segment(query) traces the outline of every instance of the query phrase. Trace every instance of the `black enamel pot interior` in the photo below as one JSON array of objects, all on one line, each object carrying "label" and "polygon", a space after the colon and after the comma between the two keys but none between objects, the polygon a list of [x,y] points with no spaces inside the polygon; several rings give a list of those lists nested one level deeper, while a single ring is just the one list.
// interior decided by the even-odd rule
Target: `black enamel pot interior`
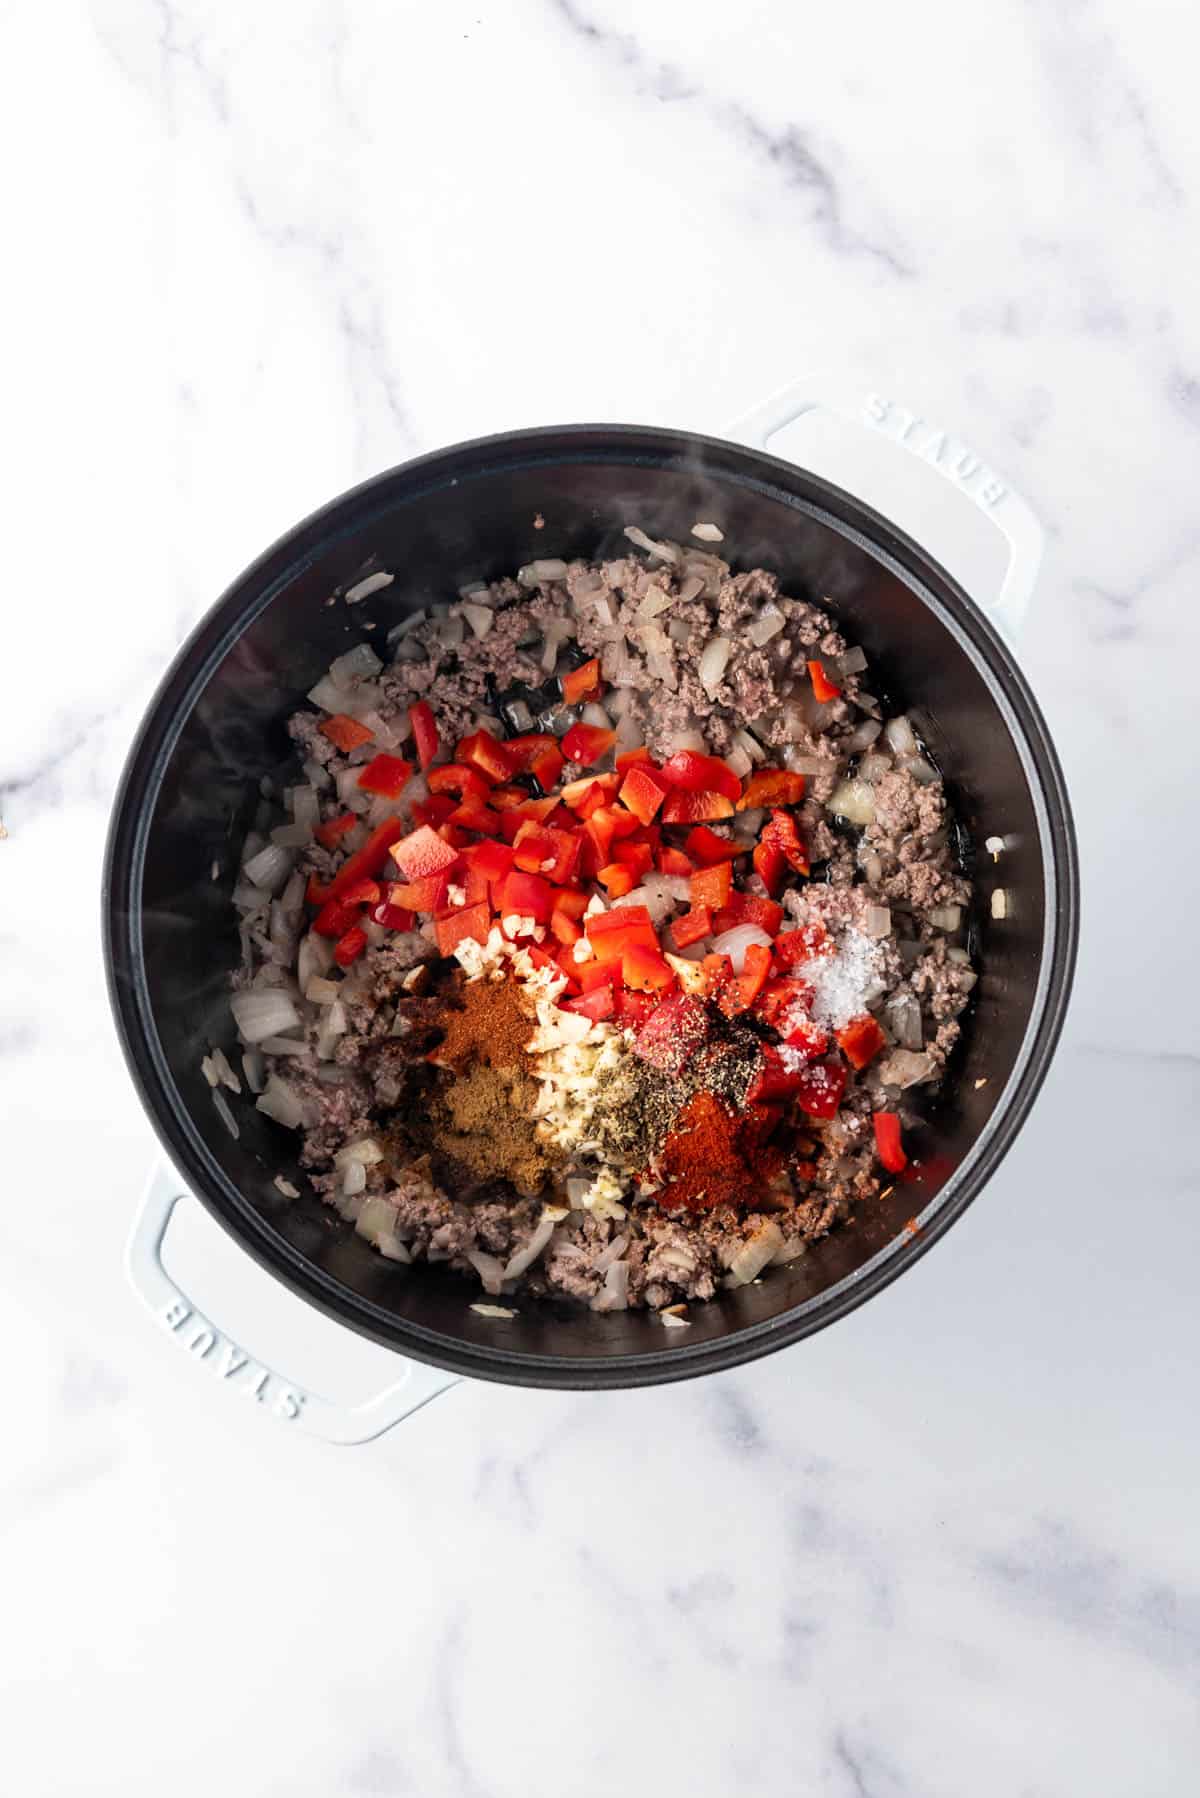
[{"label": "black enamel pot interior", "polygon": [[[640,1385],[729,1367],[810,1334],[866,1300],[926,1252],[980,1191],[1018,1132],[1046,1072],[1067,1004],[1076,944],[1077,867],[1067,794],[1043,720],[1008,649],[965,593],[918,547],[853,497],[792,464],[726,442],[646,427],[582,426],[522,431],[456,446],[371,479],[298,526],[241,576],[205,617],[164,679],[133,747],[116,803],[105,874],[104,927],[111,997],[131,1072],[167,1152],[199,1199],[252,1256],[301,1297],[368,1338],[466,1375],[555,1388]],[[235,1049],[225,978],[238,953],[230,889],[253,786],[288,757],[285,719],[334,657],[361,638],[367,613],[377,642],[406,611],[542,556],[599,556],[623,550],[625,523],[685,541],[695,519],[719,519],[734,566],[776,569],[786,591],[824,599],[870,658],[883,697],[915,713],[971,840],[1002,835],[1007,917],[994,921],[985,903],[976,922],[980,978],[951,1088],[913,1143],[917,1174],[789,1266],[691,1311],[691,1329],[669,1332],[644,1312],[598,1315],[562,1302],[522,1302],[517,1319],[503,1324],[472,1313],[467,1283],[447,1270],[387,1263],[311,1195],[288,1205],[272,1185],[280,1171],[299,1184],[295,1136],[244,1106],[236,1142],[219,1120],[199,1064],[210,1043]],[[373,557],[400,577],[358,608],[325,602]],[[981,886],[990,891],[1002,875],[980,848]]]}]

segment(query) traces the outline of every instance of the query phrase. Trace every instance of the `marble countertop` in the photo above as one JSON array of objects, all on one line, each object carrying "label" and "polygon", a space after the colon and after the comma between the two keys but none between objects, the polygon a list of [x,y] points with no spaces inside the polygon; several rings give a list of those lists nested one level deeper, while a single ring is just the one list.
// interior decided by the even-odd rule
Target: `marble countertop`
[{"label": "marble countertop", "polygon": [[[824,8],[810,32],[785,0],[708,10],[676,0],[442,0],[441,6],[335,0],[86,0],[76,8],[25,8],[4,111],[24,147],[8,237],[24,247],[6,285],[11,506],[0,776],[0,1072],[8,1166],[0,1225],[0,1325],[7,1417],[0,1466],[0,1685],[6,1787],[22,1798],[234,1792],[253,1798],[513,1798],[543,1791],[829,1794],[831,1798],[1182,1798],[1196,1788],[1200,1635],[1196,1423],[1199,1041],[1194,918],[1200,324],[1193,34],[1179,8],[1101,1]],[[182,637],[239,567],[307,510],[371,472],[440,443],[517,424],[620,417],[712,430],[800,369],[862,371],[967,435],[1042,514],[1050,549],[1022,655],[1060,746],[1078,815],[1086,905],[1077,992],[1062,1047],[1031,1120],[986,1195],[909,1275],[821,1337],[735,1373],[672,1389],[573,1397],[463,1384],[370,1450],[333,1450],[287,1435],[170,1353],[125,1288],[121,1247],[155,1148],[115,1047],[99,966],[96,885],[108,807],[121,759],[152,686]],[[203,1218],[182,1231],[180,1253],[238,1258]],[[348,1391],[379,1383],[383,1352],[351,1344]],[[293,1300],[260,1282],[244,1298],[297,1328]]]}]

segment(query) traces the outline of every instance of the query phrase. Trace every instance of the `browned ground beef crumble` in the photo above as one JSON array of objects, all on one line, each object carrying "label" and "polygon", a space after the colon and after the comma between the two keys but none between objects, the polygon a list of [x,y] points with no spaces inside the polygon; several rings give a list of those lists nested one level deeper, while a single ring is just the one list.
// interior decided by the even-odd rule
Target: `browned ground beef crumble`
[{"label": "browned ground beef crumble", "polygon": [[[893,929],[883,947],[881,989],[869,1007],[886,1029],[890,1045],[864,1074],[852,1075],[838,1117],[810,1128],[818,1174],[764,1209],[667,1216],[651,1202],[634,1203],[623,1220],[576,1210],[558,1222],[537,1262],[501,1290],[561,1294],[605,1308],[605,1271],[622,1237],[628,1304],[661,1307],[716,1293],[738,1248],[774,1222],[781,1238],[775,1260],[789,1259],[882,1189],[870,1122],[873,1109],[905,1110],[939,1083],[975,976],[946,908],[967,907],[971,894],[956,857],[942,782],[920,754],[890,755],[886,738],[865,746],[875,817],[859,829],[826,810],[840,780],[861,770],[863,740],[880,714],[863,667],[840,671],[841,698],[814,708],[804,663],[817,656],[836,669],[850,646],[819,606],[781,594],[776,576],[760,569],[735,575],[713,554],[683,548],[674,563],[633,554],[600,564],[572,562],[562,578],[503,579],[467,597],[495,614],[485,636],[453,624],[458,608],[395,639],[396,660],[346,683],[364,707],[403,743],[409,706],[420,697],[433,704],[443,743],[452,744],[486,718],[499,734],[512,727],[503,700],[514,687],[547,692],[543,633],[567,621],[580,655],[599,656],[609,690],[632,694],[622,736],[666,757],[684,740],[728,756],[747,727],[775,765],[818,756],[828,772],[812,772],[797,817],[814,865],[813,878],[785,894],[789,922],[862,927],[868,908],[889,907]],[[472,1254],[504,1263],[530,1241],[542,1215],[542,1200],[432,1165],[408,1122],[434,1079],[424,1053],[438,1039],[422,966],[436,964],[436,947],[421,929],[400,936],[375,929],[376,940],[340,983],[347,1029],[319,1062],[320,1008],[301,1003],[303,1053],[263,1056],[257,1072],[283,1083],[305,1114],[301,1160],[315,1188],[348,1217],[360,1216],[367,1199],[385,1198],[394,1211],[392,1251],[402,1259],[442,1261],[476,1280]],[[294,972],[304,921],[296,893],[310,874],[327,881],[345,855],[312,843],[301,850],[293,878],[269,908],[247,911],[242,924],[244,958],[234,986],[278,984],[297,994]],[[335,778],[389,744],[382,739],[344,756],[318,729],[323,713],[305,706],[291,718],[289,730],[327,820],[346,809]],[[342,1193],[333,1158],[346,1144],[369,1135],[388,1145],[358,1194]],[[698,661],[715,632],[731,639],[728,663],[715,693],[701,685]],[[639,610],[652,586],[670,596],[660,636],[647,643]],[[782,629],[758,647],[748,633],[767,607],[782,615]],[[456,1198],[442,1187],[453,1172]]]}]

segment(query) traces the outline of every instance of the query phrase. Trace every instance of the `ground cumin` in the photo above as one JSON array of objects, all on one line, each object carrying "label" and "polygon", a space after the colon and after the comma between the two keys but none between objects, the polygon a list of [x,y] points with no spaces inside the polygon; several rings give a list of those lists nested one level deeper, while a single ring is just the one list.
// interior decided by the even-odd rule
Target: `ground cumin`
[{"label": "ground cumin", "polygon": [[480,979],[462,983],[454,992],[455,1004],[447,1003],[435,1019],[446,1034],[430,1058],[452,1074],[433,1104],[434,1137],[441,1150],[482,1178],[507,1179],[521,1195],[537,1194],[560,1157],[537,1133],[533,1118],[537,1089],[529,1070],[532,1062],[526,1047],[535,1025],[519,988],[510,979]]},{"label": "ground cumin", "polygon": [[437,1064],[458,1071],[471,1062],[481,1062],[490,1067],[528,1069],[531,1063],[526,1048],[536,1024],[516,983],[509,978],[492,979],[484,978],[458,984],[435,1018],[445,1033],[444,1040],[432,1054]]}]

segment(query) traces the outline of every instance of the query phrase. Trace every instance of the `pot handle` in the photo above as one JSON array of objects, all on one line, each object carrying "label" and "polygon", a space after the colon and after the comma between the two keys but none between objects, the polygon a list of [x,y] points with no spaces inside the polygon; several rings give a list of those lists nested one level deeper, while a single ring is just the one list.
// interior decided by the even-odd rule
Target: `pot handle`
[{"label": "pot handle", "polygon": [[401,1360],[402,1376],[374,1397],[355,1407],[344,1408],[310,1391],[247,1352],[195,1305],[167,1272],[162,1259],[163,1244],[176,1204],[189,1195],[172,1170],[164,1164],[156,1169],[138,1211],[127,1247],[126,1268],[133,1287],[147,1309],[183,1349],[231,1390],[261,1406],[264,1412],[328,1443],[358,1445],[376,1439],[458,1381],[454,1375],[419,1362]]},{"label": "pot handle", "polygon": [[811,411],[825,411],[882,436],[920,460],[977,506],[1006,540],[1008,562],[995,599],[981,607],[1010,640],[1017,639],[1031,603],[1046,541],[1041,523],[1028,503],[964,441],[890,398],[832,373],[797,379],[737,419],[727,429],[725,436],[790,460],[802,461],[801,444],[789,447],[787,429]]}]

